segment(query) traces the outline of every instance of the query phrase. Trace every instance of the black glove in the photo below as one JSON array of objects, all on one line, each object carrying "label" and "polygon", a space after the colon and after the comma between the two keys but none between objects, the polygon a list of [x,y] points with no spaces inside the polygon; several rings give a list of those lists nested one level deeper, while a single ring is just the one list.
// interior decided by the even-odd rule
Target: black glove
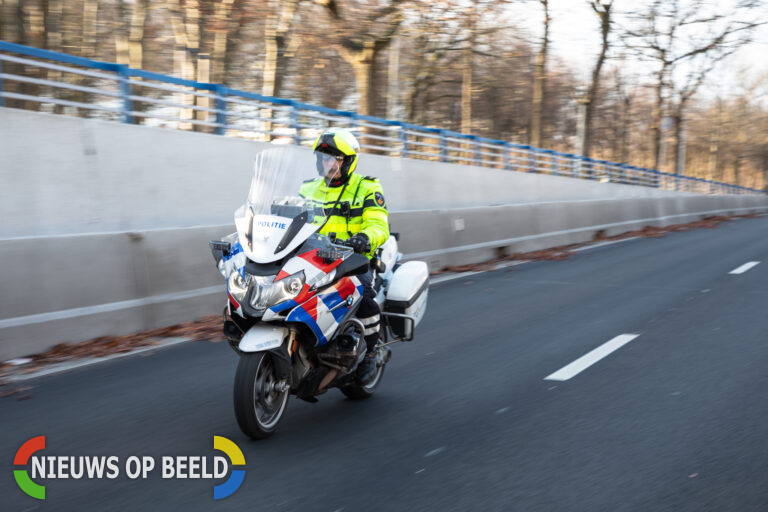
[{"label": "black glove", "polygon": [[363,254],[370,251],[371,248],[370,243],[368,236],[364,233],[358,233],[347,240],[347,245],[353,248],[355,253]]}]

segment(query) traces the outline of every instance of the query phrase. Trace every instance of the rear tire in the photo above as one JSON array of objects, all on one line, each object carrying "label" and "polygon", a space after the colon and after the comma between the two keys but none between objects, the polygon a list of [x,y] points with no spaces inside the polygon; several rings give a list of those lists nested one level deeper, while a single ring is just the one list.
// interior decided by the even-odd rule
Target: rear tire
[{"label": "rear tire", "polygon": [[254,439],[263,439],[270,436],[276,429],[285,412],[290,392],[289,387],[285,382],[278,379],[275,369],[274,356],[268,352],[242,353],[237,369],[234,386],[234,408],[238,424],[243,433]]}]

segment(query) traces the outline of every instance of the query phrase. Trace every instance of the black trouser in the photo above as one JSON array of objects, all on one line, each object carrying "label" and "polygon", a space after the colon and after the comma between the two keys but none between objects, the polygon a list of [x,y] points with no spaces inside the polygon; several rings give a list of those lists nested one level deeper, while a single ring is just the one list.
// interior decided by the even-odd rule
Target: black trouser
[{"label": "black trouser", "polygon": [[357,276],[364,288],[363,293],[363,297],[357,312],[357,318],[362,322],[365,327],[364,336],[368,351],[372,351],[379,339],[380,323],[380,309],[378,304],[375,300],[376,295],[372,287],[373,271],[369,269],[368,273]]}]

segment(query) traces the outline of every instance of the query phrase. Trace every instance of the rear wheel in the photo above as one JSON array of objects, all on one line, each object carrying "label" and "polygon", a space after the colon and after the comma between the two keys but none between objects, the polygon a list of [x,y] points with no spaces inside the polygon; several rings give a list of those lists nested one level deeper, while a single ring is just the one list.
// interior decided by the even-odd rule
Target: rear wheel
[{"label": "rear wheel", "polygon": [[254,439],[262,439],[271,435],[276,429],[285,412],[290,391],[287,381],[278,378],[273,357],[269,352],[252,353],[242,354],[237,369],[234,386],[234,407],[238,425],[245,434]]}]

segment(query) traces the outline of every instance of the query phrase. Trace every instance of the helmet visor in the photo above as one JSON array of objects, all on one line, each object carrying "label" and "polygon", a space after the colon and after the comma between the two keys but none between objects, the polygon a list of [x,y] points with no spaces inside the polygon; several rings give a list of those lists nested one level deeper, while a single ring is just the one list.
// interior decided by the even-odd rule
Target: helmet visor
[{"label": "helmet visor", "polygon": [[321,152],[316,152],[317,164],[318,169],[321,170],[323,175],[327,181],[340,178],[340,174],[341,167],[344,157]]}]

